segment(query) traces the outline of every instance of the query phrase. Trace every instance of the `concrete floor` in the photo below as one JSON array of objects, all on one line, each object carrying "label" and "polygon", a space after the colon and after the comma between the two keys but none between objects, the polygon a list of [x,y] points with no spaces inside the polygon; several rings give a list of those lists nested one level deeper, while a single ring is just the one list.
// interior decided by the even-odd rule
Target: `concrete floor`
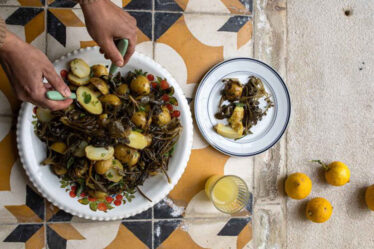
[{"label": "concrete floor", "polygon": [[[287,0],[287,83],[291,94],[293,107],[292,117],[287,134],[287,173],[303,172],[309,175],[313,182],[312,193],[307,199],[319,196],[327,198],[334,207],[332,218],[324,224],[313,224],[304,218],[305,202],[287,199],[287,240],[286,247],[290,249],[311,248],[374,248],[374,213],[368,210],[364,202],[364,188],[374,183],[374,72],[374,1],[369,0]],[[345,162],[351,169],[351,182],[344,187],[334,187],[326,184],[319,169],[307,160],[318,159],[328,161],[339,160]]]}]

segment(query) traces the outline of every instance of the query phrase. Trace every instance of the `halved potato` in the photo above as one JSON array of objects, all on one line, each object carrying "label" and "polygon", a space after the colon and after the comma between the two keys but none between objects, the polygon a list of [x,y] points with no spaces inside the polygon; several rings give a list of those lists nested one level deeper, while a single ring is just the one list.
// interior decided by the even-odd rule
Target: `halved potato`
[{"label": "halved potato", "polygon": [[115,159],[112,160],[112,165],[110,169],[105,173],[105,178],[106,178],[110,181],[114,182],[118,182],[124,177],[118,173],[118,170],[123,170],[123,166],[119,160]]},{"label": "halved potato", "polygon": [[83,86],[82,86],[78,88],[76,92],[77,98],[78,103],[91,114],[100,115],[103,111],[103,109],[102,104],[96,96],[94,92],[87,87]]},{"label": "halved potato", "polygon": [[128,146],[121,144],[119,144],[115,146],[115,152],[114,154],[117,159],[131,167],[137,163],[140,157],[140,153],[136,150],[128,147]]},{"label": "halved potato", "polygon": [[150,142],[150,137],[145,136],[139,132],[135,131],[131,131],[128,137],[129,142],[127,145],[132,148],[137,149],[143,149],[148,146],[149,146]]},{"label": "halved potato", "polygon": [[104,93],[104,95],[109,93],[109,88],[106,82],[100,78],[94,77],[90,79],[91,84],[93,84],[103,95]]},{"label": "halved potato", "polygon": [[237,123],[242,121],[244,116],[244,108],[240,106],[236,106],[234,109],[234,110],[231,116],[228,121],[229,121],[230,124]]},{"label": "halved potato", "polygon": [[52,115],[50,110],[48,109],[43,108],[39,107],[37,107],[36,111],[36,115],[39,121],[47,123],[48,122],[49,122],[53,119],[53,115]]},{"label": "halved potato", "polygon": [[96,87],[94,85],[90,84],[89,84],[87,85],[86,85],[94,94],[96,97],[100,97],[102,95],[100,91],[98,91]]},{"label": "halved potato", "polygon": [[100,100],[101,102],[107,104],[115,106],[119,106],[121,104],[121,100],[116,95],[112,94],[107,94],[102,96],[101,95]]},{"label": "halved potato", "polygon": [[99,77],[107,75],[109,75],[108,69],[103,65],[99,64],[95,64],[97,65],[93,65],[91,68],[94,77]]},{"label": "halved potato", "polygon": [[107,160],[113,157],[114,152],[114,148],[111,146],[106,147],[108,148],[102,147],[95,147],[91,145],[90,145],[86,147],[85,146],[85,150],[86,156],[87,158],[94,161],[103,160]]},{"label": "halved potato", "polygon": [[50,147],[50,149],[58,153],[63,154],[64,154],[67,148],[67,145],[63,142],[57,142],[53,143]]},{"label": "halved potato", "polygon": [[107,160],[101,160],[96,162],[95,165],[95,170],[98,174],[102,174],[101,175],[106,173],[112,166],[112,158],[111,158]]},{"label": "halved potato", "polygon": [[77,58],[75,59],[74,59],[69,63],[71,71],[74,75],[80,78],[85,78],[89,76],[91,70],[89,66],[83,59]]},{"label": "halved potato", "polygon": [[224,125],[225,124],[218,123],[214,128],[216,129],[217,133],[225,137],[235,139],[241,138],[243,134],[242,132],[239,132],[232,128],[232,127]]},{"label": "halved potato", "polygon": [[74,84],[72,85],[80,86],[88,84],[90,79],[89,76],[82,78],[80,78],[71,73],[70,74],[69,72],[67,77],[70,83]]}]

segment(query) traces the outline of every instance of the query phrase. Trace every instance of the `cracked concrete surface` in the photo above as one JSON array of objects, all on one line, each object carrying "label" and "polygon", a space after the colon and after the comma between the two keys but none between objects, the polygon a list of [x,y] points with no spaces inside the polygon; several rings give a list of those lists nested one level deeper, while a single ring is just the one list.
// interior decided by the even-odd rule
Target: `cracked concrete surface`
[{"label": "cracked concrete surface", "polygon": [[[313,182],[312,193],[307,199],[319,196],[327,198],[334,207],[333,214],[328,222],[321,224],[314,224],[304,218],[305,201],[287,200],[287,248],[374,248],[374,212],[370,212],[365,205],[363,196],[365,187],[374,183],[374,72],[374,1],[360,0],[287,0],[288,35],[287,50],[287,83],[291,94],[293,110],[287,136],[287,173],[303,172],[309,175]],[[312,159],[321,159],[326,161],[339,160],[345,162],[351,169],[351,182],[344,187],[334,187],[326,184],[318,167],[307,161]]]}]

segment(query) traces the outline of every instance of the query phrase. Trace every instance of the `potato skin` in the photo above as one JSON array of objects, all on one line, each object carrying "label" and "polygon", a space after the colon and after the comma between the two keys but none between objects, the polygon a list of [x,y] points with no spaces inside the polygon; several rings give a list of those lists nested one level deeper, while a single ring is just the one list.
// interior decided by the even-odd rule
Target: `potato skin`
[{"label": "potato skin", "polygon": [[121,105],[121,101],[116,95],[112,94],[107,94],[103,96],[102,96],[99,98],[101,102],[107,104],[115,106],[117,106]]},{"label": "potato skin", "polygon": [[78,58],[76,58],[71,61],[70,62],[69,64],[71,71],[76,77],[81,78],[85,78],[89,76],[90,74],[91,69],[87,63],[82,59]]},{"label": "potato skin", "polygon": [[157,125],[162,126],[167,125],[171,120],[171,116],[169,111],[167,107],[166,106],[162,106],[161,109],[162,111],[156,116],[155,120],[157,124]]},{"label": "potato skin", "polygon": [[236,100],[240,98],[242,94],[243,88],[243,87],[240,83],[235,81],[231,81],[231,82],[227,84],[224,91],[225,91],[225,97],[229,100]]},{"label": "potato skin", "polygon": [[121,84],[116,90],[118,94],[123,95],[128,94],[130,92],[129,88],[127,84]]},{"label": "potato skin", "polygon": [[103,65],[99,64],[98,64],[91,66],[92,73],[93,71],[93,76],[96,77],[106,76],[109,75],[108,69]]},{"label": "potato skin", "polygon": [[135,149],[129,148],[128,146],[120,144],[119,144],[115,146],[115,150],[114,154],[117,159],[121,162],[126,164],[131,167],[131,166],[135,165],[138,161],[140,156],[139,152]]},{"label": "potato skin", "polygon": [[111,168],[112,164],[112,158],[109,158],[111,159],[98,161],[95,164],[95,171],[99,174],[104,174]]},{"label": "potato skin", "polygon": [[134,112],[134,114],[132,116],[131,121],[138,127],[142,129],[146,126],[147,120],[146,113],[141,111],[137,111],[139,112]]},{"label": "potato skin", "polygon": [[130,86],[131,90],[139,95],[148,95],[150,92],[150,83],[146,76],[140,75],[139,75],[131,81]]}]

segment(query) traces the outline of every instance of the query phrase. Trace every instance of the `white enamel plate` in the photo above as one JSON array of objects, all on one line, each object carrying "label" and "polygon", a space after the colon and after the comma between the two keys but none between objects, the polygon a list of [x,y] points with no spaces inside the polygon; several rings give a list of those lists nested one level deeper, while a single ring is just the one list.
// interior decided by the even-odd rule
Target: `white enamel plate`
[{"label": "white enamel plate", "polygon": [[[286,128],[290,117],[291,107],[289,94],[286,86],[281,77],[269,66],[264,63],[254,59],[248,58],[233,58],[216,65],[205,75],[198,87],[194,104],[196,122],[202,134],[211,145],[218,150],[226,154],[233,156],[252,156],[263,152],[269,149],[280,139]],[[237,140],[226,138],[216,133],[213,127],[218,123],[223,121],[215,118],[224,84],[222,80],[226,78],[238,78],[242,83],[246,83],[251,75],[261,79],[267,92],[271,95],[271,99],[274,105],[257,125],[251,128],[252,133],[242,138]],[[265,101],[260,101],[260,107],[265,107]]]},{"label": "white enamel plate", "polygon": [[[157,203],[167,195],[177,183],[183,173],[190,155],[192,144],[192,130],[193,132],[191,113],[186,99],[180,87],[171,75],[161,66],[149,58],[141,54],[135,52],[130,61],[125,67],[118,70],[123,74],[138,68],[139,69],[167,79],[170,85],[174,87],[175,91],[175,95],[179,104],[178,108],[181,113],[180,119],[183,127],[183,131],[176,145],[173,157],[169,160],[168,174],[171,180],[169,185],[165,176],[161,174],[148,178],[140,189],[153,201],[150,202],[137,193],[132,201],[108,211],[107,213],[100,211],[92,211],[87,205],[83,205],[79,203],[77,198],[71,198],[64,188],[60,188],[59,178],[51,172],[50,167],[40,165],[40,163],[46,156],[46,147],[37,137],[34,133],[32,121],[33,121],[33,105],[28,103],[23,103],[19,116],[17,127],[17,141],[20,158],[28,176],[41,194],[56,206],[74,215],[88,219],[99,220],[115,220],[132,216],[146,210]],[[83,49],[77,50],[62,57],[53,63],[57,72],[67,68],[68,62],[74,58],[83,58],[89,65],[100,64],[108,65],[110,61],[104,59],[97,47]]]}]

